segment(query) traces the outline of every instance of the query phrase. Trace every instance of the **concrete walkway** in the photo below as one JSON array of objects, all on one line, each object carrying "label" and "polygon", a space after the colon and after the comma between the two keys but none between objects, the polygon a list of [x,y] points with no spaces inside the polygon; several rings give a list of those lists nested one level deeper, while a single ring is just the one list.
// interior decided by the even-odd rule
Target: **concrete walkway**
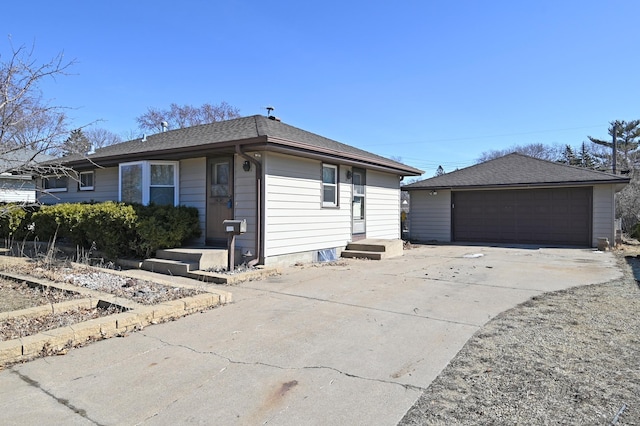
[{"label": "concrete walkway", "polygon": [[396,425],[424,390],[477,330],[494,316],[538,294],[585,284],[605,282],[620,276],[613,254],[581,249],[500,248],[473,246],[424,246],[406,251],[403,257],[379,261],[345,260],[334,266],[305,266],[285,269],[283,275],[226,288],[232,292],[235,303],[173,322],[152,326],[123,338],[113,338],[71,351],[66,355],[41,359],[0,372],[0,416],[3,424],[134,424],[155,425],[192,423],[219,425],[318,425],[337,424],[360,425]]}]

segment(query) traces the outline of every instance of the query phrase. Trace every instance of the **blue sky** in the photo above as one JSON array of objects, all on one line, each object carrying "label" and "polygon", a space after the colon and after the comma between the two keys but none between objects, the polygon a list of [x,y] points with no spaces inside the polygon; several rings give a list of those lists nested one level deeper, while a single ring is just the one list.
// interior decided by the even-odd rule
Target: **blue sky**
[{"label": "blue sky", "polygon": [[0,51],[6,58],[9,35],[14,46],[35,44],[35,57],[44,62],[63,50],[65,58],[77,60],[71,75],[42,84],[43,96],[56,105],[67,107],[76,127],[101,119],[100,126],[128,138],[138,132],[135,119],[150,107],[167,108],[172,103],[196,105],[225,101],[239,108],[241,115],[266,114],[265,106],[272,105],[283,122],[388,157],[401,158],[404,163],[425,170],[424,178],[432,176],[441,164],[447,172],[473,164],[483,151],[530,143],[579,145],[589,135],[606,138],[609,121],[640,119],[639,36],[636,17],[640,15],[640,2],[633,0],[441,1],[336,1],[308,2],[283,0],[275,2],[242,0],[210,1],[191,0],[175,1],[47,1],[40,0],[4,4]]}]

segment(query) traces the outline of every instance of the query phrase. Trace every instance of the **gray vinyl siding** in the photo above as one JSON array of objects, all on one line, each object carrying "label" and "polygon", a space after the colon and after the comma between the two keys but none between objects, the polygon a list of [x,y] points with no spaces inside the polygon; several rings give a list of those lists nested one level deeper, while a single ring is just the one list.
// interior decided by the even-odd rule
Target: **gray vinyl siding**
[{"label": "gray vinyl siding", "polygon": [[[67,191],[48,193],[40,193],[38,198],[41,203],[46,204],[71,203],[94,201],[92,202],[118,201],[118,167],[112,167],[108,168],[99,168],[94,170],[94,190],[80,191],[78,187],[78,181],[70,177],[68,180]],[[40,186],[43,183],[39,182]]]},{"label": "gray vinyl siding", "polygon": [[615,207],[614,196],[615,192],[614,185],[595,185],[593,189],[593,211],[592,246],[597,246],[597,239],[603,237],[608,238],[610,244],[615,244],[615,230],[614,226],[615,212]]},{"label": "gray vinyl siding", "polygon": [[339,206],[334,208],[322,208],[322,162],[308,159],[271,153],[266,153],[264,157],[265,179],[265,257],[276,256],[322,249],[344,247],[351,237],[351,194],[350,185],[344,181],[344,167],[339,169]]},{"label": "gray vinyl siding", "polygon": [[410,191],[410,214],[409,233],[411,241],[428,242],[451,242],[451,190],[439,190],[436,195],[430,195],[430,191]]},{"label": "gray vinyl siding", "polygon": [[247,232],[236,237],[236,248],[240,250],[240,253],[245,254],[248,249],[254,256],[256,252],[255,241],[256,235],[256,196],[256,168],[254,164],[251,164],[251,168],[248,172],[244,171],[242,167],[245,160],[242,156],[236,156],[234,168],[235,177],[234,198],[234,218],[238,220],[246,219],[247,223]]},{"label": "gray vinyl siding", "polygon": [[31,203],[35,202],[36,196],[35,198],[36,190],[10,189],[0,188],[0,202],[7,203]]},{"label": "gray vinyl siding", "polygon": [[36,199],[35,182],[29,178],[24,179],[19,177],[17,178],[6,176],[8,177],[0,177],[0,202],[13,203],[33,203]]},{"label": "gray vinyl siding", "polygon": [[198,239],[189,242],[193,244],[204,244],[205,238],[206,210],[206,157],[196,158],[181,160],[179,166],[179,204],[197,208],[200,223],[201,235]]},{"label": "gray vinyl siding", "polygon": [[399,176],[392,174],[384,173],[368,170],[366,176],[366,204],[365,208],[366,230],[366,238],[395,239],[400,238],[400,185]]}]

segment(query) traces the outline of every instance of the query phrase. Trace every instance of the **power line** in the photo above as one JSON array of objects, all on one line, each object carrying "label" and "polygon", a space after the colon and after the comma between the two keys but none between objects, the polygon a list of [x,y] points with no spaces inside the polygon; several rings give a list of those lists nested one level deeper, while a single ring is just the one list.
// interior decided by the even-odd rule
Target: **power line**
[{"label": "power line", "polygon": [[[557,129],[541,130],[523,132],[499,134],[492,135],[463,137],[440,139],[435,139],[419,141],[414,141],[402,142],[402,144],[423,144],[439,142],[450,142],[470,140],[481,139],[496,138],[516,136],[520,136],[545,133],[557,132],[586,129],[595,128],[601,128],[607,125],[587,126]],[[388,141],[384,143],[376,144],[368,144],[368,146],[374,146],[387,145]]]}]

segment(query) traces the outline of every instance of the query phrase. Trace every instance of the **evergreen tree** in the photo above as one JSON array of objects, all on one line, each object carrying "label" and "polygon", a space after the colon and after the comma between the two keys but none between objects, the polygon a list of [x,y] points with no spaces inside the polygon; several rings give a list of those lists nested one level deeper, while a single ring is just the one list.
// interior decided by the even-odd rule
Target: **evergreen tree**
[{"label": "evergreen tree", "polygon": [[568,165],[576,166],[580,166],[581,164],[581,159],[576,156],[573,150],[570,145],[566,145],[563,153],[563,157],[561,161],[562,162]]},{"label": "evergreen tree", "polygon": [[585,142],[581,144],[580,166],[585,168],[592,169],[596,169],[597,167],[596,161],[594,157],[590,152]]},{"label": "evergreen tree", "polygon": [[91,147],[91,143],[87,137],[83,134],[82,129],[75,129],[77,130],[72,130],[70,136],[65,140],[64,145],[64,155],[81,154],[85,154],[90,151]]},{"label": "evergreen tree", "polygon": [[[610,123],[611,125],[608,130],[609,135],[613,138],[615,128],[616,136],[618,158],[616,159],[620,169],[633,169],[637,168],[640,155],[638,149],[640,146],[640,120],[632,120],[628,122],[623,120],[617,120]],[[613,140],[603,140],[589,136],[588,137],[594,144],[606,147],[612,150],[613,146]]]}]

